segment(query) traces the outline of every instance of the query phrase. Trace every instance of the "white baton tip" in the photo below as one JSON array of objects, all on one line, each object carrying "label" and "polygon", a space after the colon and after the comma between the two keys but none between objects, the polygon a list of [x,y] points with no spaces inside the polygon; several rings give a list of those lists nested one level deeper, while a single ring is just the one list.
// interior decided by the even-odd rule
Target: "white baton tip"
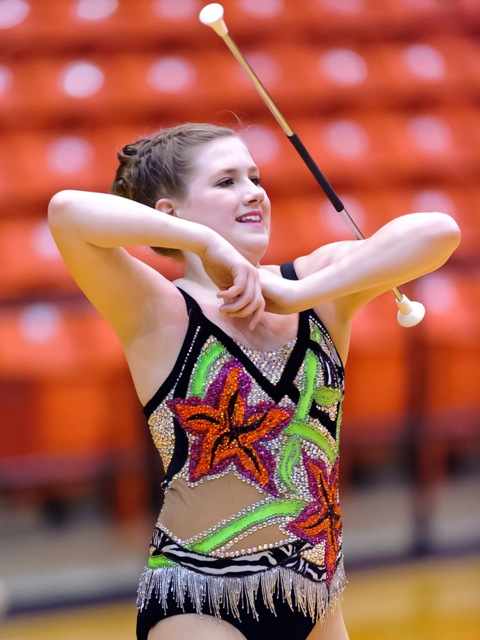
[{"label": "white baton tip", "polygon": [[398,323],[403,327],[412,327],[417,325],[423,320],[425,313],[425,308],[421,303],[414,301],[410,301],[404,294],[402,299],[397,302],[398,309],[397,318]]},{"label": "white baton tip", "polygon": [[199,16],[199,20],[205,25],[209,26],[216,22],[220,21],[223,18],[224,12],[223,6],[218,3],[212,3],[205,6],[200,12]]}]

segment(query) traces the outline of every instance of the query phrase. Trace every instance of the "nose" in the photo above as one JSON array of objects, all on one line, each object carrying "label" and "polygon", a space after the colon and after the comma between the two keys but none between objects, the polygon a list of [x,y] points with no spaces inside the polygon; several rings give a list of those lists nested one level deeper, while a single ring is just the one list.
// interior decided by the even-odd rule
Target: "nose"
[{"label": "nose", "polygon": [[254,183],[250,180],[248,180],[248,185],[245,190],[244,194],[244,198],[246,202],[250,203],[252,202],[256,202],[260,203],[264,200],[265,196],[265,191],[262,186],[258,185]]}]

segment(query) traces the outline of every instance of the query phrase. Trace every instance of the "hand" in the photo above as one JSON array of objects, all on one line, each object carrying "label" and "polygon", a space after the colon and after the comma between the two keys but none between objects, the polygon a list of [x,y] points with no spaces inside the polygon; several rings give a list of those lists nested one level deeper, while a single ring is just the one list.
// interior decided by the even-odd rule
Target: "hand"
[{"label": "hand", "polygon": [[262,292],[266,305],[266,311],[279,314],[287,314],[294,313],[299,310],[295,306],[296,299],[295,296],[295,288],[296,282],[291,280],[286,279],[266,269],[259,269],[259,274]]},{"label": "hand", "polygon": [[246,318],[250,317],[249,328],[253,330],[260,320],[265,308],[265,302],[262,294],[259,277],[259,270],[250,263],[235,249],[226,241],[222,239],[208,246],[201,256],[203,266],[207,274],[220,290],[216,296],[223,299],[224,303],[220,308],[221,311],[234,317]]}]

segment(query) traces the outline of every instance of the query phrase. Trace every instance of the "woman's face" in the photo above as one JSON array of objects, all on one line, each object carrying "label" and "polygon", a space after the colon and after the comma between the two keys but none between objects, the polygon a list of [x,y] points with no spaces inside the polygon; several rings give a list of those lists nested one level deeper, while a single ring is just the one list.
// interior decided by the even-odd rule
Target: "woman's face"
[{"label": "woman's face", "polygon": [[261,259],[268,245],[270,230],[270,202],[266,193],[259,183],[259,172],[245,144],[240,138],[232,136],[217,139],[204,145],[197,150],[194,174],[190,181],[187,197],[178,202],[175,211],[179,217],[203,224],[213,229],[228,241],[243,255],[255,264]]}]

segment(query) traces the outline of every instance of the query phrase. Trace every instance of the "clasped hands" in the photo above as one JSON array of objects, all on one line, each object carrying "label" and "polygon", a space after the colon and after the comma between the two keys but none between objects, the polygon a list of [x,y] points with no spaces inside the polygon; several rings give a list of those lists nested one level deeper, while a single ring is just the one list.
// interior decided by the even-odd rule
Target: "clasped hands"
[{"label": "clasped hands", "polygon": [[222,312],[233,317],[249,318],[249,328],[253,330],[259,322],[264,311],[282,314],[289,314],[295,311],[293,306],[294,302],[295,281],[285,279],[268,267],[255,266],[237,252],[234,248],[230,246],[220,251],[207,249],[202,256],[203,265],[209,277],[219,289],[217,295],[223,302],[220,308]]}]

